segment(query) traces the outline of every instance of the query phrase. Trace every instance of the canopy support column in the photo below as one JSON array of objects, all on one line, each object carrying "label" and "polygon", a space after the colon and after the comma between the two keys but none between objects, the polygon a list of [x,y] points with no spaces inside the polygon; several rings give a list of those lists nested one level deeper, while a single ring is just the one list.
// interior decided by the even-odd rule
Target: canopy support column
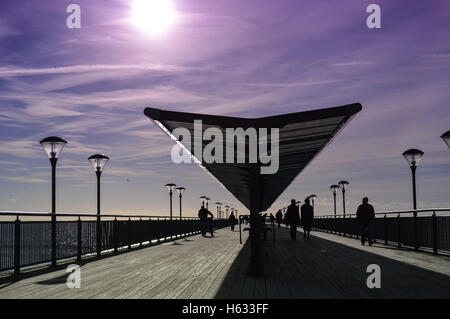
[{"label": "canopy support column", "polygon": [[259,236],[260,232],[260,205],[260,192],[259,167],[255,165],[251,168],[250,187],[250,247],[251,251],[249,265],[247,275],[252,276],[264,276],[264,270],[261,251],[261,244]]}]

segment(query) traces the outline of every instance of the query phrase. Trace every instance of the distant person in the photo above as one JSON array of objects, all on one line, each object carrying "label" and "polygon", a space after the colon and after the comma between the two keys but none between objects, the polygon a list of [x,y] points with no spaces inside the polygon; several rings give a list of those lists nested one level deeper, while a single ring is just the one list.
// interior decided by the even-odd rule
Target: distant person
[{"label": "distant person", "polygon": [[299,209],[296,203],[295,199],[292,199],[290,204],[287,209],[287,211],[285,215],[286,220],[290,227],[290,234],[291,240],[296,240],[297,226],[299,224],[300,218],[299,213]]},{"label": "distant person", "polygon": [[273,225],[275,220],[275,218],[273,214],[271,212],[270,214],[269,218],[270,216],[270,221],[271,225]]},{"label": "distant person", "polygon": [[236,223],[236,218],[233,213],[232,211],[231,214],[229,217],[229,222],[231,229],[231,231],[235,232],[234,231],[234,227]]},{"label": "distant person", "polygon": [[304,232],[304,234],[303,238],[306,240],[310,240],[310,233],[314,216],[314,209],[312,205],[310,205],[310,199],[306,198],[303,205],[301,207],[301,220]]},{"label": "distant person", "polygon": [[356,214],[361,226],[361,244],[365,246],[366,236],[370,247],[373,243],[372,234],[372,221],[375,217],[375,213],[374,208],[371,204],[368,203],[368,198],[364,197],[362,200],[362,204],[358,207]]},{"label": "distant person", "polygon": [[281,210],[278,210],[278,211],[275,216],[276,217],[276,221],[278,225],[278,227],[279,229],[283,218],[283,214],[282,214]]}]

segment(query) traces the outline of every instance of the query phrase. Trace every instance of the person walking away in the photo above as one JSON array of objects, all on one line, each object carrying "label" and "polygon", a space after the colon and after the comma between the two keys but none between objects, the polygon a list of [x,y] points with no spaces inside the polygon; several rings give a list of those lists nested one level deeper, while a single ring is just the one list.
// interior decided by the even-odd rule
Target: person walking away
[{"label": "person walking away", "polygon": [[368,203],[368,198],[364,197],[362,200],[362,204],[358,207],[356,214],[361,226],[361,244],[365,246],[366,236],[370,247],[373,243],[372,232],[372,221],[375,217],[375,211],[372,205]]},{"label": "person walking away", "polygon": [[207,220],[208,216],[207,212],[208,212],[204,206],[203,203],[198,213],[198,215],[200,222],[200,227],[202,235],[203,236],[207,235],[206,234]]},{"label": "person walking away", "polygon": [[312,205],[310,205],[310,199],[306,198],[303,205],[301,207],[301,220],[304,232],[304,234],[303,238],[306,240],[310,240],[310,232],[312,227],[312,223],[314,218],[314,209]]},{"label": "person walking away", "polygon": [[236,218],[233,213],[232,211],[231,214],[229,217],[229,224],[231,228],[231,231],[235,232],[234,231],[234,227],[236,223]]},{"label": "person walking away", "polygon": [[300,219],[298,206],[296,204],[296,200],[292,199],[290,204],[285,215],[286,216],[286,220],[290,227],[290,234],[291,240],[296,240],[297,226],[299,223]]},{"label": "person walking away", "polygon": [[278,228],[279,230],[283,217],[281,210],[278,210],[278,211],[275,216],[277,224],[278,224]]}]

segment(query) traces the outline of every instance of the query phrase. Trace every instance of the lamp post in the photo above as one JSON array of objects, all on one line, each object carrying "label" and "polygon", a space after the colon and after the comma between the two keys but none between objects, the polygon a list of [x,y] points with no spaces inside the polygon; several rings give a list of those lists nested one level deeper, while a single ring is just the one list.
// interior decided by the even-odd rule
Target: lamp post
[{"label": "lamp post", "polygon": [[56,266],[56,187],[56,180],[55,176],[56,172],[56,164],[59,156],[62,150],[67,143],[64,139],[54,136],[50,136],[40,141],[41,146],[44,148],[50,160],[52,169],[52,206],[51,227],[52,231],[51,231],[52,261],[52,266]]},{"label": "lamp post", "polygon": [[450,149],[450,130],[446,132],[442,135],[441,136],[441,137]]},{"label": "lamp post", "polygon": [[103,154],[94,154],[88,158],[95,171],[97,179],[97,256],[101,255],[101,228],[100,207],[100,181],[102,172],[104,167],[109,160],[109,157]]},{"label": "lamp post", "polygon": [[220,213],[222,203],[218,202],[214,203],[216,204],[217,213],[217,217],[219,220],[220,216],[221,218]]},{"label": "lamp post", "polygon": [[230,207],[229,206],[225,206],[226,213],[225,218],[228,218],[228,215]]},{"label": "lamp post", "polygon": [[170,219],[172,222],[172,199],[173,191],[175,190],[176,186],[177,185],[173,183],[169,183],[165,185],[169,193],[170,205]]},{"label": "lamp post", "polygon": [[331,191],[332,190],[334,201],[334,216],[336,216],[336,193],[337,191],[335,190],[339,189],[339,186],[335,184],[334,184],[330,186]]},{"label": "lamp post", "polygon": [[180,207],[179,205],[180,211],[180,220],[182,220],[182,196],[185,190],[185,188],[183,187],[177,187],[176,189],[178,193],[179,197],[179,203]]},{"label": "lamp post", "polygon": [[402,154],[408,163],[411,169],[412,175],[413,198],[413,209],[415,210],[417,209],[416,194],[416,177],[415,179],[417,165],[424,153],[421,151],[417,149],[409,149]]},{"label": "lamp post", "polygon": [[418,247],[417,234],[417,215],[416,208],[417,210],[416,189],[416,171],[417,165],[420,160],[424,154],[423,152],[417,149],[408,149],[408,150],[402,153],[402,154],[408,163],[411,169],[412,175],[413,200],[413,207],[414,211],[413,215],[414,223],[414,236],[415,248],[417,251]]},{"label": "lamp post", "polygon": [[309,198],[310,198],[312,202],[312,205],[314,208],[315,204],[315,198],[318,196],[314,194],[310,195]]},{"label": "lamp post", "polygon": [[343,180],[338,183],[338,184],[342,191],[343,199],[343,212],[344,218],[346,213],[345,196],[346,188],[348,187],[349,183],[348,181]]}]

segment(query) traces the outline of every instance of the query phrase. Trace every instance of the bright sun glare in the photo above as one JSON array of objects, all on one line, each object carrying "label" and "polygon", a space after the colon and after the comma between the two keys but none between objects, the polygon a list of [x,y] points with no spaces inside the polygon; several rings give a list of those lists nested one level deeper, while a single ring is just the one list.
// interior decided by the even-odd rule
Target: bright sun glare
[{"label": "bright sun glare", "polygon": [[159,34],[165,30],[174,22],[176,15],[173,5],[171,0],[134,0],[133,5],[133,12],[132,21],[135,25],[144,30],[152,34]]}]

